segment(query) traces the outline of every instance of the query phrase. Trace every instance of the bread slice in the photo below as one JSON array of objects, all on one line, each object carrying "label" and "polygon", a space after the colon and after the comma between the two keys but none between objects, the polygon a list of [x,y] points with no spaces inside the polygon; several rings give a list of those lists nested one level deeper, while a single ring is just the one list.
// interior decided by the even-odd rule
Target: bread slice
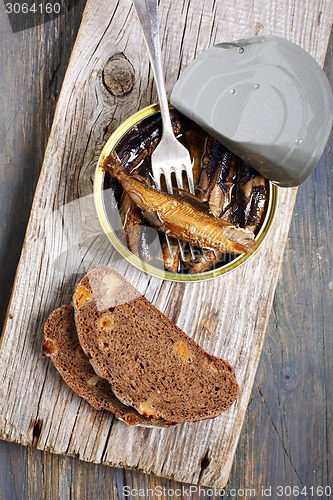
[{"label": "bread slice", "polygon": [[74,318],[74,310],[73,306],[61,306],[50,314],[46,321],[44,328],[44,335],[43,352],[51,358],[57,370],[68,385],[77,393],[86,400],[94,407],[100,410],[104,409],[110,411],[119,419],[130,425],[161,427],[169,427],[176,424],[162,420],[151,419],[139,414],[136,410],[125,405],[115,396],[109,383],[96,375],[88,357],[84,354],[78,340]]},{"label": "bread slice", "polygon": [[239,390],[232,367],[225,361],[206,352],[159,311],[120,274],[114,270],[100,265],[85,275],[78,285],[73,297],[73,301],[76,309],[76,322],[80,344],[101,376],[108,381],[117,397],[126,404],[136,408],[139,413],[156,419],[160,418],[174,422],[196,421],[216,417],[231,406],[237,397]]}]

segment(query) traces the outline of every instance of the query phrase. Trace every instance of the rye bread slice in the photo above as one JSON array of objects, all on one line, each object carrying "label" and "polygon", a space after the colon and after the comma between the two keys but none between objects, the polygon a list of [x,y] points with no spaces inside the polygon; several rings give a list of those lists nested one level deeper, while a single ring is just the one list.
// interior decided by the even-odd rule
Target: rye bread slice
[{"label": "rye bread slice", "polygon": [[119,399],[137,409],[140,414],[175,422],[195,421],[216,417],[229,408],[238,396],[239,389],[232,368],[229,363],[206,352],[158,310],[143,296],[120,274],[111,268],[100,266],[86,274],[78,285],[73,297],[73,301],[76,309],[76,322],[80,344],[102,376],[112,385],[112,389]]},{"label": "rye bread slice", "polygon": [[135,409],[125,405],[115,396],[109,383],[105,380],[100,379],[95,373],[87,357],[80,346],[77,335],[74,317],[74,310],[73,306],[61,306],[51,313],[48,317],[44,326],[44,333],[43,352],[51,358],[56,368],[69,387],[86,400],[94,407],[100,410],[104,409],[110,411],[119,419],[130,425],[161,427],[169,427],[176,424],[162,420],[153,420],[139,414]]}]

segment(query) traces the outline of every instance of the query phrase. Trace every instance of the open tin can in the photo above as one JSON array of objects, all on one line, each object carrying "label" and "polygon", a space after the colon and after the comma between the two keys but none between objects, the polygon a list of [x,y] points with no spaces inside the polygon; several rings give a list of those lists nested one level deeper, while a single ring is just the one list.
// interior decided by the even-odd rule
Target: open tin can
[{"label": "open tin can", "polygon": [[[158,117],[160,107],[156,104],[147,107],[134,114],[119,126],[110,137],[103,149],[96,168],[94,183],[94,194],[96,210],[103,230],[110,241],[123,258],[139,269],[151,275],[162,279],[180,282],[195,282],[209,280],[227,273],[237,268],[255,254],[262,244],[272,225],[276,211],[278,196],[278,187],[267,180],[267,189],[268,195],[264,214],[255,237],[257,243],[253,249],[247,253],[238,255],[218,263],[208,270],[194,274],[183,266],[176,272],[172,272],[165,269],[161,247],[161,234],[151,227],[146,229],[144,255],[137,255],[131,252],[127,243],[122,219],[120,215],[120,200],[123,193],[120,185],[115,181],[103,170],[102,165],[105,158],[122,145],[126,144],[127,138],[140,131],[140,126]],[[182,115],[179,115],[183,131],[183,121],[187,122],[184,127],[188,132],[192,142],[198,140],[196,150],[199,151],[196,160],[200,161],[207,133],[197,125]],[[183,142],[180,134],[179,139]]]}]

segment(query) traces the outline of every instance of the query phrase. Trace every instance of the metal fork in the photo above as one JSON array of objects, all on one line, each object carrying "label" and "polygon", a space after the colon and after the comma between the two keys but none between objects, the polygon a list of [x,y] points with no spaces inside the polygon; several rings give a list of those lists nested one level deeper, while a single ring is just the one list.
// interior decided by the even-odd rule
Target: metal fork
[{"label": "metal fork", "polygon": [[157,90],[162,121],[162,136],[158,145],[152,155],[152,170],[157,189],[160,189],[160,176],[164,173],[168,192],[172,193],[171,173],[174,172],[176,177],[178,187],[183,189],[182,171],[185,171],[188,179],[189,191],[194,195],[194,188],[192,166],[189,152],[175,137],[173,131],[170,117],[163,72],[159,32],[158,13],[158,4],[157,0],[133,0],[141,25],[145,40],[153,72]]},{"label": "metal fork", "polygon": [[[164,174],[167,190],[169,194],[173,194],[172,181],[171,176],[174,172],[178,188],[183,189],[183,183],[182,172],[185,171],[187,176],[188,186],[190,193],[194,194],[194,185],[191,159],[188,150],[178,141],[173,132],[165,88],[159,32],[158,13],[158,0],[133,0],[143,32],[156,85],[160,107],[162,122],[162,138],[151,156],[152,172],[156,187],[161,190],[161,175]],[[183,260],[184,260],[183,246],[179,243],[180,248]],[[167,237],[170,254],[172,255],[172,250]],[[193,254],[192,247],[190,252]]]}]

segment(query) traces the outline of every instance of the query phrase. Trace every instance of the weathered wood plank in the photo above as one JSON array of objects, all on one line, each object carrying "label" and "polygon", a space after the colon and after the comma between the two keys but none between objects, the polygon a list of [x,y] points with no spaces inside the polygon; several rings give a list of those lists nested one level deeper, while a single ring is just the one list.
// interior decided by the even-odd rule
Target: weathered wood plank
[{"label": "weathered wood plank", "polygon": [[[98,155],[108,135],[129,114],[155,99],[144,46],[138,24],[128,2],[111,6],[101,13],[97,2],[91,1],[88,5],[60,97],[41,176],[36,194],[1,345],[1,436],[28,445],[33,439],[31,421],[43,421],[37,447],[60,453],[74,453],[87,460],[136,468],[184,481],[221,486],[227,479],[256,371],[290,221],[296,190],[282,191],[277,221],[264,246],[253,259],[236,272],[208,283],[176,285],[153,279],[130,267],[108,248],[105,238],[99,233],[91,201],[91,178]],[[222,356],[233,364],[241,387],[241,394],[236,404],[227,414],[213,421],[184,425],[172,430],[153,430],[129,429],[105,414],[95,412],[64,386],[51,365],[40,354],[42,324],[47,313],[62,302],[68,302],[77,279],[88,268],[101,262],[114,265],[150,299],[174,318],[181,327],[209,351]],[[258,32],[281,34],[307,48],[322,64],[327,44],[333,8],[329,2],[280,2],[258,2],[255,7],[240,1],[229,5],[193,2],[184,6],[162,3],[161,22],[164,37],[163,50],[169,90],[175,81],[178,73],[195,55],[212,43],[250,36]],[[122,50],[134,66],[136,77],[134,89],[127,97],[116,98],[109,95],[101,82],[101,72],[110,56]],[[202,472],[201,461],[205,455],[209,458],[209,465]],[[84,208],[78,203],[67,203],[85,195]],[[78,228],[77,222],[81,216],[86,218]],[[185,25],[184,36],[178,37]]]}]

